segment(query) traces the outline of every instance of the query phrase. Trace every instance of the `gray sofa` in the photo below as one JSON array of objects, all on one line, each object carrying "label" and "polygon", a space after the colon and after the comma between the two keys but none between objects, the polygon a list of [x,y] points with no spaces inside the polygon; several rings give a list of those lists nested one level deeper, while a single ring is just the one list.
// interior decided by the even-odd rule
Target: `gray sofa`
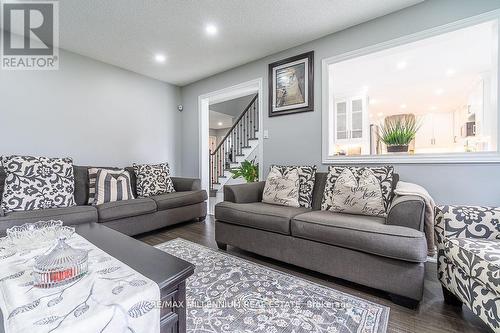
[{"label": "gray sofa", "polygon": [[[62,220],[64,224],[71,225],[93,222],[97,222],[130,236],[154,230],[178,223],[196,219],[203,220],[206,216],[207,210],[206,205],[207,193],[201,187],[199,179],[172,177],[176,192],[145,198],[112,202],[96,206],[87,205],[89,195],[88,190],[89,186],[88,167],[82,166],[74,166],[75,188],[74,194],[77,205],[69,208],[59,208],[7,213],[5,216],[0,216],[0,235],[4,235],[7,228],[25,223],[51,219]],[[5,176],[4,170],[0,166],[0,198],[3,191]],[[132,188],[136,197],[136,179],[132,168],[125,168],[131,173]]]},{"label": "gray sofa", "polygon": [[329,275],[388,292],[393,302],[412,308],[416,307],[422,298],[427,247],[423,227],[425,204],[421,198],[412,196],[394,197],[387,218],[343,214],[320,210],[327,173],[317,173],[313,195],[313,209],[295,208],[261,203],[265,182],[224,186],[224,201],[215,206],[215,237],[219,248],[226,250],[228,245]]}]

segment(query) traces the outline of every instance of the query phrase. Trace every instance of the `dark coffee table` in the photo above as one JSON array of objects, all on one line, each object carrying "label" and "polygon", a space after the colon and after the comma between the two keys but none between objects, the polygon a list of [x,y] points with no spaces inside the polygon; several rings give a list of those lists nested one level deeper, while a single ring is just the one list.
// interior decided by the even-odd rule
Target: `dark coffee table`
[{"label": "dark coffee table", "polygon": [[[76,232],[101,249],[117,259],[121,261],[158,284],[163,304],[182,305],[182,306],[169,307],[163,306],[161,309],[161,320],[160,318],[161,333],[181,333],[186,331],[186,289],[185,280],[194,273],[194,265],[116,231],[96,223],[76,225]],[[3,317],[0,311],[0,333],[4,333]]]}]

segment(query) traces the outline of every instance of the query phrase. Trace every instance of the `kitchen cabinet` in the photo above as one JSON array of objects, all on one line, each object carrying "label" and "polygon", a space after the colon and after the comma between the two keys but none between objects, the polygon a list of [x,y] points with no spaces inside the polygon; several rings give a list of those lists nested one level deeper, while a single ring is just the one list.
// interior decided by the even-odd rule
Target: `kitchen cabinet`
[{"label": "kitchen cabinet", "polygon": [[342,98],[335,99],[335,140],[337,144],[355,144],[364,142],[368,137],[367,108],[366,97],[362,96],[354,96],[356,97]]},{"label": "kitchen cabinet", "polygon": [[421,126],[416,135],[415,142],[415,147],[416,153],[422,152],[418,150],[434,150],[451,151],[455,143],[454,132],[454,116],[453,112],[437,112],[423,115],[418,117]]}]

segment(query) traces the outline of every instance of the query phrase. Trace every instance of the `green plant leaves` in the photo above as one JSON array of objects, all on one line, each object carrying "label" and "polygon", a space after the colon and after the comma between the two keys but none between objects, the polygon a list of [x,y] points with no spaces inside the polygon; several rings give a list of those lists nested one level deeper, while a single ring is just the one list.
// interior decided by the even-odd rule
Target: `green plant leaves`
[{"label": "green plant leaves", "polygon": [[258,163],[255,163],[255,157],[252,161],[244,160],[239,168],[231,169],[230,171],[232,174],[232,179],[236,179],[240,177],[244,178],[247,182],[253,182],[257,181],[259,177],[258,170]]},{"label": "green plant leaves", "polygon": [[381,125],[380,132],[379,136],[381,141],[383,142],[388,146],[402,146],[409,145],[412,140],[414,139],[417,132],[420,127],[420,125],[417,121],[414,116],[405,115],[404,117],[392,120],[386,120],[384,125]]}]

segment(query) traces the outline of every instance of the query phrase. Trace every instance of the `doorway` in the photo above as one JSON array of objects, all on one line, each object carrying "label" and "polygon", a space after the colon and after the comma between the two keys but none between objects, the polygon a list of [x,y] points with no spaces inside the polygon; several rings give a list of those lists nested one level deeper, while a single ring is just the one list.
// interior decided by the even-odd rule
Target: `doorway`
[{"label": "doorway", "polygon": [[229,170],[238,166],[244,159],[253,160],[259,165],[259,175],[262,175],[263,166],[262,119],[262,78],[260,78],[199,96],[200,150],[200,177],[202,186],[209,194],[209,203],[208,210],[209,214],[214,214],[214,205],[223,200],[223,185],[245,182],[241,179],[233,180]]}]

